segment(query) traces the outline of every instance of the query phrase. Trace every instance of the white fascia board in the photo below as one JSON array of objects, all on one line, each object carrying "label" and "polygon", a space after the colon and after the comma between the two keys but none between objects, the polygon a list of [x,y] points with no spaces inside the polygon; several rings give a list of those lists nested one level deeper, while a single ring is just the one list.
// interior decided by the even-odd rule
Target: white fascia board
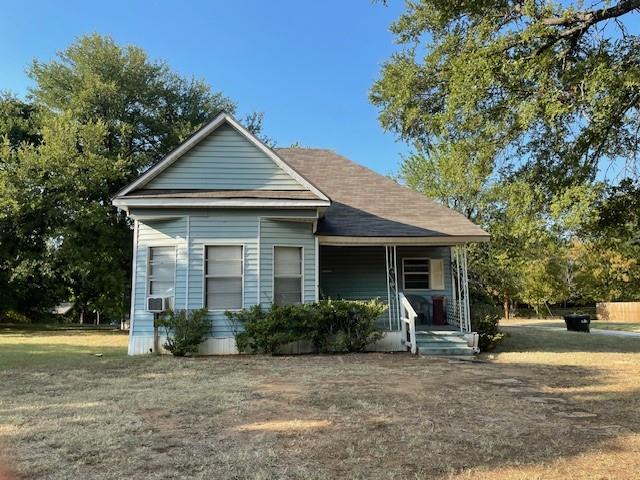
[{"label": "white fascia board", "polygon": [[318,235],[320,245],[339,246],[374,246],[397,245],[436,246],[447,246],[471,243],[480,242],[486,242],[490,240],[490,236],[456,236],[434,237],[361,237],[339,236],[332,236]]},{"label": "white fascia board", "polygon": [[322,200],[290,200],[268,199],[222,199],[218,198],[212,199],[176,198],[125,198],[117,198],[113,200],[113,205],[120,208],[145,207],[150,207],[154,208],[161,207],[236,207],[240,208],[247,207],[273,207],[294,208],[317,207],[328,206],[329,202]]}]

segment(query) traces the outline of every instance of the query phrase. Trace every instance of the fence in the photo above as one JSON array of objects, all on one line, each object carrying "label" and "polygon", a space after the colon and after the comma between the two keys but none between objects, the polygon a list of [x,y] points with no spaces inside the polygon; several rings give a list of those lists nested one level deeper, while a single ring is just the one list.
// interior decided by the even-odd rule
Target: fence
[{"label": "fence", "polygon": [[635,322],[640,323],[640,302],[603,302],[596,304],[596,315],[598,320],[620,322]]}]

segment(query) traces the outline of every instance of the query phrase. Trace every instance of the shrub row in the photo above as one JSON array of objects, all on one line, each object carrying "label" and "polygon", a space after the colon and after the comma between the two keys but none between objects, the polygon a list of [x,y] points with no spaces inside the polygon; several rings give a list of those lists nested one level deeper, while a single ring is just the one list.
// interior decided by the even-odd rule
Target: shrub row
[{"label": "shrub row", "polygon": [[266,311],[257,306],[237,312],[226,312],[227,316],[235,326],[235,337],[238,350],[242,352],[274,354],[279,352],[282,347],[293,342],[308,341],[316,352],[362,352],[368,345],[381,339],[385,334],[376,328],[376,321],[387,307],[378,300],[364,301],[325,300],[319,302],[299,305],[272,306]]}]

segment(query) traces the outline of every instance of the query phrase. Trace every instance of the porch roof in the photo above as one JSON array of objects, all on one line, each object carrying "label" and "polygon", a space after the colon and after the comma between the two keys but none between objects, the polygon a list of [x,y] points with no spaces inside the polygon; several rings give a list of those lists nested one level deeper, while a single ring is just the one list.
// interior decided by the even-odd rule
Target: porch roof
[{"label": "porch roof", "polygon": [[356,243],[356,239],[377,238],[411,238],[414,242],[429,238],[454,243],[489,240],[489,235],[461,214],[399,184],[330,150],[301,148],[282,148],[275,151],[290,166],[330,198],[331,204],[317,224],[317,234],[323,237],[347,237]]}]

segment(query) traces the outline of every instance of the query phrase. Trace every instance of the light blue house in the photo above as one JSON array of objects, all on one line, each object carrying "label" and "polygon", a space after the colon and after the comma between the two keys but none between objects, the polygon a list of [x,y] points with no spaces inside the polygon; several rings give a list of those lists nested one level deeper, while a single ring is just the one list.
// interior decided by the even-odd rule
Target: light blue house
[{"label": "light blue house", "polygon": [[235,354],[234,329],[223,312],[259,305],[312,302],[322,298],[358,299],[381,298],[389,307],[379,325],[389,333],[371,349],[437,351],[444,340],[463,350],[473,343],[469,315],[465,244],[488,240],[488,235],[461,215],[331,151],[301,148],[269,149],[228,114],[221,114],[119,193],[112,202],[134,219],[133,278],[129,355],[147,353],[159,348],[154,329],[154,315],[163,308],[186,309],[208,308],[212,321],[211,337],[200,347],[203,354]]}]

